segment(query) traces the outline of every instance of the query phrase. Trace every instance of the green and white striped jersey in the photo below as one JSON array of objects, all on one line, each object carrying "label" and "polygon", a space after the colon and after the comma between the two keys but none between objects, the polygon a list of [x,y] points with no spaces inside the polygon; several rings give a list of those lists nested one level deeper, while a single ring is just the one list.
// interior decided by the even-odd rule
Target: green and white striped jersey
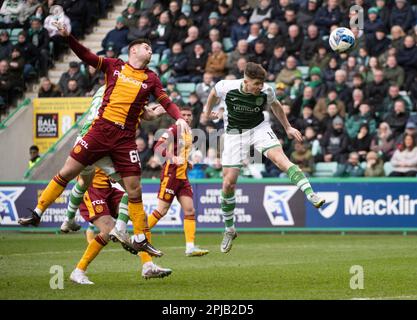
[{"label": "green and white striped jersey", "polygon": [[86,119],[83,126],[80,131],[80,136],[83,137],[89,130],[95,118],[97,117],[99,109],[101,105],[105,90],[105,86],[101,86],[96,92],[94,96],[89,109],[87,112]]},{"label": "green and white striped jersey", "polygon": [[234,130],[245,130],[254,128],[264,121],[264,116],[263,111],[277,99],[274,90],[268,85],[265,83],[259,95],[255,95],[242,92],[243,83],[243,79],[239,79],[237,80],[220,80],[215,86],[216,95],[221,99],[221,104],[225,105],[224,120],[225,131],[232,134]]}]

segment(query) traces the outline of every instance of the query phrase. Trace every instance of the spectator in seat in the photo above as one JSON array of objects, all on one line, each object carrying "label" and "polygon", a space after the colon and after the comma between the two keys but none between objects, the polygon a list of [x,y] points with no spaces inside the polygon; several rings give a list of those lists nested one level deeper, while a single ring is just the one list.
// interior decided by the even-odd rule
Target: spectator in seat
[{"label": "spectator in seat", "polygon": [[344,103],[338,99],[337,93],[334,89],[330,89],[327,93],[327,96],[322,98],[318,99],[317,103],[314,108],[314,114],[316,118],[320,121],[324,120],[323,119],[326,115],[327,109],[330,104],[335,104],[341,117],[345,117],[346,112]]},{"label": "spectator in seat", "polygon": [[406,124],[405,130],[397,139],[395,144],[397,145],[401,144],[403,140],[405,135],[411,135],[416,136],[417,134],[417,124],[409,119],[407,123]]},{"label": "spectator in seat", "polygon": [[37,77],[36,67],[39,55],[39,51],[31,42],[27,41],[27,36],[25,31],[21,31],[18,36],[18,41],[15,47],[20,49],[21,53],[25,60],[25,64],[23,72],[23,76],[25,81],[32,79]]},{"label": "spectator in seat", "polygon": [[347,135],[344,131],[344,123],[342,117],[336,117],[333,121],[333,125],[332,129],[325,132],[321,141],[321,145],[322,149],[321,154],[323,155],[321,161],[328,162],[335,162],[344,163],[346,159],[348,150],[349,143],[349,139]]},{"label": "spectator in seat", "polygon": [[366,156],[369,150],[370,150],[371,142],[373,137],[374,136],[369,133],[368,125],[366,123],[362,123],[359,130],[358,134],[352,139],[351,144],[351,150],[354,151],[358,153],[360,158],[360,161],[364,161],[366,160]]},{"label": "spectator in seat", "polygon": [[307,26],[309,26],[314,23],[316,13],[319,7],[318,5],[318,1],[316,0],[307,0],[305,4],[300,9],[297,14],[297,19],[296,17],[297,24],[303,28],[303,32],[304,34],[307,30]]},{"label": "spectator in seat", "polygon": [[137,150],[139,154],[140,162],[143,163],[148,163],[148,162],[152,155],[152,150],[149,149],[146,142],[143,138],[139,136],[139,137],[136,138],[136,142]]},{"label": "spectator in seat", "polygon": [[323,44],[319,44],[317,48],[317,50],[310,62],[309,65],[310,68],[314,67],[318,67],[322,70],[324,70],[327,66],[329,62],[330,58],[331,57],[327,54],[327,50],[326,48]]},{"label": "spectator in seat", "polygon": [[295,141],[294,142],[294,150],[291,154],[290,157],[290,161],[299,166],[299,167],[306,175],[307,176],[311,176],[313,171],[314,165],[314,161],[311,150],[307,147],[309,146],[303,142]]},{"label": "spectator in seat", "polygon": [[169,47],[171,34],[172,34],[172,25],[170,24],[170,20],[169,15],[167,11],[162,12],[159,18],[159,22],[155,29],[150,33],[149,37],[152,42],[152,46],[153,52],[157,54],[162,54]]},{"label": "spectator in seat", "polygon": [[20,24],[18,19],[19,17],[20,12],[24,9],[25,4],[23,0],[4,0],[0,8],[0,28],[11,28],[20,27]]},{"label": "spectator in seat", "polygon": [[294,82],[297,77],[301,77],[301,73],[297,68],[297,61],[294,56],[289,56],[286,61],[285,67],[282,69],[278,75],[275,80],[276,83],[281,82],[282,82],[287,85],[293,85]]},{"label": "spectator in seat", "polygon": [[309,65],[309,64],[315,53],[316,53],[319,46],[322,42],[322,40],[319,35],[319,31],[317,26],[313,24],[312,24],[307,27],[307,33],[306,37],[303,42],[300,52],[300,56],[301,62],[305,65]]},{"label": "spectator in seat", "polygon": [[407,112],[405,104],[403,100],[397,100],[394,104],[394,110],[385,115],[384,121],[388,123],[392,131],[395,138],[397,138],[404,130],[409,117],[409,113]]},{"label": "spectator in seat", "polygon": [[234,24],[231,28],[231,40],[234,48],[235,48],[240,40],[245,40],[248,38],[249,34],[250,25],[248,22],[246,15],[242,13],[241,12],[237,18],[237,23]]},{"label": "spectator in seat", "polygon": [[37,48],[39,53],[38,60],[38,65],[39,75],[42,77],[46,75],[48,69],[50,57],[49,56],[49,35],[47,30],[43,28],[40,18],[32,15],[31,22],[31,26],[28,32],[29,37],[29,41]]},{"label": "spectator in seat", "polygon": [[84,76],[81,72],[79,63],[75,61],[73,61],[69,63],[69,67],[68,71],[62,74],[58,84],[61,90],[64,94],[65,95],[66,90],[68,86],[67,85],[70,80],[76,80],[78,84],[78,86],[82,88],[86,88],[87,86],[86,80]]},{"label": "spectator in seat", "polygon": [[67,82],[67,87],[64,91],[64,97],[81,97],[84,95],[84,91],[81,88],[80,89],[77,81],[73,79],[72,79]]},{"label": "spectator in seat", "polygon": [[402,28],[398,25],[395,25],[391,27],[391,47],[395,48],[398,50],[402,48],[404,43],[404,39],[406,35]]},{"label": "spectator in seat", "polygon": [[271,22],[268,26],[266,34],[261,38],[265,43],[266,47],[266,52],[269,58],[270,57],[271,57],[276,46],[284,46],[284,42],[285,40],[283,36],[280,31],[279,26],[276,22]]},{"label": "spectator in seat", "polygon": [[179,18],[182,14],[181,11],[181,7],[179,1],[173,0],[174,1],[170,1],[169,4],[168,11],[170,20],[173,25],[175,25]]},{"label": "spectator in seat", "polygon": [[196,93],[199,99],[203,105],[205,105],[210,92],[214,87],[215,83],[213,79],[213,74],[209,72],[205,72],[203,76],[203,82],[197,84],[196,89]]},{"label": "spectator in seat", "polygon": [[395,0],[395,4],[392,9],[390,17],[390,24],[391,26],[398,25],[402,27],[402,28],[405,32],[409,31],[415,22],[415,17],[412,9],[410,4],[405,0]]},{"label": "spectator in seat", "polygon": [[364,176],[364,170],[361,166],[360,162],[359,161],[359,154],[356,152],[351,152],[348,159],[346,164],[338,164],[336,173],[333,175],[336,177],[360,177]]},{"label": "spectator in seat", "polygon": [[349,117],[346,122],[346,130],[350,138],[352,139],[357,136],[358,133],[362,124],[366,124],[369,130],[369,132],[372,136],[376,131],[376,122],[372,115],[370,106],[366,103],[362,103],[359,107],[359,113]]},{"label": "spectator in seat", "polygon": [[316,132],[319,131],[320,127],[320,122],[314,117],[313,112],[313,106],[311,105],[305,105],[302,109],[302,117],[297,119],[296,122],[295,127],[303,134],[305,134],[305,131],[307,127],[312,127]]},{"label": "spectator in seat", "polygon": [[0,97],[3,97],[6,106],[8,106],[11,104],[13,97],[10,91],[11,87],[12,88],[13,84],[9,70],[9,64],[7,60],[1,60],[0,63]]},{"label": "spectator in seat", "polygon": [[402,67],[398,65],[396,57],[394,55],[392,56],[388,56],[384,70],[384,76],[387,81],[392,85],[397,85],[399,88],[403,86],[405,76],[404,71]]},{"label": "spectator in seat", "polygon": [[380,27],[385,27],[381,20],[379,19],[378,14],[378,8],[374,7],[372,7],[368,9],[368,18],[364,25],[364,31],[366,35],[371,34],[372,34]]},{"label": "spectator in seat", "polygon": [[416,136],[412,135],[405,135],[402,143],[399,147],[394,153],[391,162],[393,169],[389,176],[394,177],[417,177],[417,149]]},{"label": "spectator in seat", "polygon": [[268,67],[269,59],[268,53],[267,55],[265,43],[263,40],[260,40],[255,43],[253,52],[249,57],[249,61],[252,62],[259,64],[265,69],[269,68]]},{"label": "spectator in seat", "polygon": [[230,73],[236,73],[238,68],[237,67],[237,61],[241,58],[249,59],[247,58],[249,58],[248,47],[249,47],[247,41],[243,39],[240,39],[238,43],[235,50],[234,51],[229,53],[228,56],[228,60],[226,66]]},{"label": "spectator in seat", "polygon": [[43,77],[40,82],[40,87],[38,93],[38,97],[41,98],[59,97],[63,96],[58,86],[52,83],[49,78]]},{"label": "spectator in seat", "polygon": [[142,178],[153,179],[159,179],[160,177],[162,167],[160,159],[156,156],[155,155],[151,157],[150,157],[149,161],[146,164],[143,169],[142,175]]},{"label": "spectator in seat", "polygon": [[17,94],[23,94],[25,88],[23,76],[23,73],[25,62],[20,49],[15,47],[12,51],[11,56],[9,60],[9,68],[10,78],[13,84],[13,88],[11,90]]},{"label": "spectator in seat", "polygon": [[327,131],[327,130],[331,130],[333,124],[333,120],[337,117],[340,117],[340,111],[338,107],[335,103],[330,103],[327,107],[327,112],[325,116],[320,122],[320,127],[317,132],[323,133]]},{"label": "spectator in seat", "polygon": [[417,74],[417,47],[413,37],[411,36],[406,36],[404,39],[404,44],[403,48],[398,50],[397,56],[397,61],[400,66],[403,67],[406,76],[404,86],[404,90],[409,90],[410,86],[414,79]]},{"label": "spectator in seat", "polygon": [[262,37],[262,32],[260,24],[256,24],[256,23],[250,25],[249,34],[246,40],[251,45],[257,41],[258,39]]},{"label": "spectator in seat", "polygon": [[350,87],[352,86],[353,80],[353,76],[360,71],[360,66],[357,64],[356,59],[354,56],[348,56],[347,61],[343,63],[342,62],[341,69],[344,70],[346,73],[346,84]]},{"label": "spectator in seat", "polygon": [[71,27],[72,31],[71,33],[77,38],[82,37],[85,31],[86,25],[86,21],[88,21],[88,9],[86,1],[76,0],[61,0],[59,4],[63,7],[66,14],[69,18],[71,22]]},{"label": "spectator in seat", "polygon": [[294,100],[293,105],[293,114],[298,117],[302,112],[304,106],[308,105],[314,108],[317,102],[315,98],[314,97],[314,92],[312,87],[306,86],[303,89],[303,94],[298,95],[296,99]]},{"label": "spectator in seat", "polygon": [[388,91],[389,85],[388,81],[385,80],[383,70],[379,69],[376,69],[373,73],[374,77],[373,81],[367,85],[367,89],[366,96],[368,97],[369,103],[370,105],[375,106],[382,105],[384,99]]},{"label": "spectator in seat", "polygon": [[291,25],[288,29],[288,36],[285,42],[286,51],[288,55],[292,55],[296,57],[298,59],[300,59],[300,55],[304,39],[299,27],[296,25]]},{"label": "spectator in seat", "polygon": [[406,106],[406,110],[408,111],[412,111],[412,105],[411,101],[408,96],[400,94],[400,90],[398,86],[396,85],[391,85],[388,90],[388,93],[383,102],[382,106],[381,106],[375,110],[379,113],[376,115],[382,116],[387,113],[393,110],[394,105],[397,100],[403,100]]},{"label": "spectator in seat", "polygon": [[124,17],[126,24],[126,25],[130,30],[130,28],[134,28],[137,24],[137,21],[139,17],[139,13],[138,13],[134,2],[129,2],[126,9],[122,12],[122,16]]},{"label": "spectator in seat", "polygon": [[187,36],[188,28],[191,26],[192,22],[191,20],[187,18],[188,17],[183,14],[179,16],[174,25],[170,40],[171,41],[171,45],[177,42],[182,42]]},{"label": "spectator in seat", "polygon": [[215,29],[219,31],[220,37],[222,39],[224,35],[224,31],[221,23],[219,14],[216,12],[211,12],[208,18],[208,23],[205,23],[200,30],[201,30],[202,35],[201,36],[206,39],[208,37],[211,30]]},{"label": "spectator in seat", "polygon": [[395,146],[394,142],[395,142],[391,129],[388,123],[385,122],[381,122],[377,131],[377,133],[373,138],[371,142],[370,150],[376,152],[380,156],[383,161],[389,161],[393,154]]},{"label": "spectator in seat", "polygon": [[281,44],[277,44],[274,49],[272,58],[269,59],[267,70],[268,74],[268,80],[270,81],[274,81],[276,77],[276,75],[280,73],[280,71],[284,68],[287,57],[285,50],[285,46]]},{"label": "spectator in seat", "polygon": [[165,78],[165,74],[175,79],[182,77],[186,75],[186,68],[188,60],[186,55],[183,51],[182,47],[180,43],[174,43],[167,57],[162,60],[159,66],[160,73],[161,79]]},{"label": "spectator in seat", "polygon": [[100,55],[105,54],[106,49],[110,44],[118,52],[122,52],[122,49],[128,46],[127,36],[130,30],[127,28],[125,19],[121,16],[116,19],[116,25],[114,29],[110,30],[102,41],[102,48],[104,49],[96,54]]},{"label": "spectator in seat", "polygon": [[186,38],[182,40],[181,45],[182,43],[184,53],[188,56],[192,55],[194,48],[196,44],[201,42],[199,38],[199,29],[195,26],[190,26],[188,29]]},{"label": "spectator in seat", "polygon": [[379,26],[374,33],[372,33],[366,36],[366,47],[368,52],[370,56],[377,57],[384,53],[389,47],[391,43],[391,41],[386,35],[386,31],[385,27],[381,26]]},{"label": "spectator in seat", "polygon": [[364,94],[362,90],[357,88],[355,88],[352,93],[352,98],[348,105],[347,106],[347,112],[349,117],[359,113],[359,109],[360,105],[364,103]]},{"label": "spectator in seat", "polygon": [[191,128],[197,128],[201,114],[203,109],[203,105],[198,96],[196,92],[193,92],[189,94],[187,106],[191,108],[192,110],[193,116],[193,120],[191,124]]},{"label": "spectator in seat", "polygon": [[211,52],[208,56],[205,68],[205,71],[211,73],[216,81],[217,81],[221,80],[219,79],[225,76],[226,72],[227,54],[223,51],[221,42],[214,42],[211,47]]},{"label": "spectator in seat", "polygon": [[333,85],[330,86],[335,89],[338,95],[338,97],[345,105],[345,106],[349,104],[351,102],[352,96],[352,91],[348,85],[347,84],[347,74],[345,70],[339,70],[335,71],[335,81]]},{"label": "spectator in seat", "polygon": [[326,87],[330,87],[334,84],[335,78],[335,74],[338,69],[338,62],[336,57],[331,57],[326,68],[322,71],[322,75],[324,83],[325,83]]},{"label": "spectator in seat", "polygon": [[379,157],[377,153],[373,151],[371,151],[367,153],[366,158],[366,168],[364,174],[365,177],[384,177],[385,175],[384,168],[384,164],[383,160]]},{"label": "spectator in seat", "polygon": [[[58,59],[60,55],[67,46],[66,43],[67,42],[59,33],[57,29],[53,24],[53,22],[56,22],[56,19],[51,12],[46,18],[43,25],[48,32],[49,37],[53,44],[53,57],[55,60]],[[71,22],[68,16],[67,17],[64,13],[58,22],[64,24],[70,34],[71,32]]]},{"label": "spectator in seat", "polygon": [[0,33],[0,60],[7,59],[10,55],[12,51],[13,47],[13,45],[9,38],[9,34],[7,30],[1,30]]},{"label": "spectator in seat", "polygon": [[139,38],[149,38],[150,32],[151,34],[152,28],[151,23],[149,18],[147,14],[142,14],[136,22],[134,26],[129,28],[129,31],[127,35],[127,42],[130,42],[135,40]]},{"label": "spectator in seat", "polygon": [[207,19],[210,12],[206,12],[204,9],[203,0],[191,0],[190,3],[191,7],[191,11],[189,17],[193,22],[195,26],[203,26]]},{"label": "spectator in seat", "polygon": [[340,23],[342,19],[342,15],[339,6],[338,0],[329,0],[326,6],[321,7],[317,12],[315,19],[315,23],[321,31],[322,35],[330,34],[330,26]]}]

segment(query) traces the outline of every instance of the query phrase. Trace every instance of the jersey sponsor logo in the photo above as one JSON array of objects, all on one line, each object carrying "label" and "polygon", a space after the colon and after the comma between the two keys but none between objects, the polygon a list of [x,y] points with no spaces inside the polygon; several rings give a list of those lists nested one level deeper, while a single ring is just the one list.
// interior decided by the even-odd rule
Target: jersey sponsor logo
[{"label": "jersey sponsor logo", "polygon": [[18,225],[18,215],[16,207],[15,202],[23,192],[25,189],[25,187],[0,187],[0,225]]},{"label": "jersey sponsor logo", "polygon": [[256,98],[255,104],[258,106],[262,106],[264,103],[264,99],[263,97],[260,97]]},{"label": "jersey sponsor logo", "polygon": [[102,204],[103,206],[106,202],[103,200],[102,199],[98,200],[92,201],[92,205],[94,206]]},{"label": "jersey sponsor logo", "polygon": [[122,73],[118,70],[115,70],[113,74],[113,76],[115,76],[122,80],[124,82],[130,83],[136,86],[141,87],[142,85],[145,90],[148,87],[143,86],[143,82],[130,77],[128,77]]},{"label": "jersey sponsor logo", "polygon": [[297,187],[293,186],[266,186],[265,188],[263,204],[272,225],[275,226],[292,226],[295,224],[288,201],[289,202],[290,200],[297,191]]},{"label": "jersey sponsor logo", "polygon": [[172,194],[170,195],[175,195],[175,194],[174,190],[166,188],[165,191],[165,193]]},{"label": "jersey sponsor logo", "polygon": [[242,112],[253,113],[257,113],[261,111],[262,110],[258,107],[253,108],[253,107],[241,105],[233,105],[232,107],[234,111]]},{"label": "jersey sponsor logo", "polygon": [[80,145],[86,149],[88,149],[88,143],[84,140],[81,138],[78,142],[78,146],[80,146]]},{"label": "jersey sponsor logo", "polygon": [[334,216],[338,208],[339,200],[339,193],[337,192],[318,192],[317,194],[322,197],[326,199],[326,203],[323,207],[319,209],[319,213],[326,219],[329,219]]}]

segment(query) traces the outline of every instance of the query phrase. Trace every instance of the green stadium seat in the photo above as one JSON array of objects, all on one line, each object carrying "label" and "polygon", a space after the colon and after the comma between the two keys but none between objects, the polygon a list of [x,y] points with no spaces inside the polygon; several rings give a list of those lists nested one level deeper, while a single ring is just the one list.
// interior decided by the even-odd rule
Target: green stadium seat
[{"label": "green stadium seat", "polygon": [[120,56],[119,54],[119,59],[120,59],[126,62],[128,61],[128,54],[121,54]]},{"label": "green stadium seat", "polygon": [[20,28],[17,28],[9,30],[10,40],[11,41],[13,45],[17,44],[18,40],[18,37],[19,33],[24,29]]},{"label": "green stadium seat", "polygon": [[196,85],[197,84],[191,83],[177,83],[176,86],[176,88],[180,93],[182,97],[186,97],[188,98],[191,92],[195,91]]},{"label": "green stadium seat", "polygon": [[307,66],[300,66],[296,68],[301,72],[303,79],[307,79],[309,75],[309,67]]},{"label": "green stadium seat", "polygon": [[384,164],[384,170],[385,176],[389,176],[389,174],[393,171],[393,167],[390,161],[386,162]]},{"label": "green stadium seat", "polygon": [[154,53],[152,56],[151,60],[149,64],[149,66],[150,68],[155,67],[157,67],[159,63],[160,59],[160,54],[158,54]]},{"label": "green stadium seat", "polygon": [[223,48],[225,52],[229,52],[233,50],[233,45],[232,41],[230,37],[227,37],[223,39]]},{"label": "green stadium seat", "polygon": [[333,176],[336,172],[338,163],[336,162],[317,162],[315,166],[315,170],[313,176],[316,177],[333,177]]}]

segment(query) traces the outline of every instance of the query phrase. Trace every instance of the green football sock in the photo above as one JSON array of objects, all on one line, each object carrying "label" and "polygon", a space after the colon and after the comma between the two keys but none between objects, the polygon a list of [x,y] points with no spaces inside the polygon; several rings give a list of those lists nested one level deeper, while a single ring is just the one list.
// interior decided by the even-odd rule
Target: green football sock
[{"label": "green football sock", "polygon": [[235,196],[234,192],[230,193],[231,194],[226,194],[222,191],[221,200],[221,208],[223,213],[223,217],[226,229],[227,228],[234,228],[234,211],[236,203],[235,200]]},{"label": "green football sock", "polygon": [[288,169],[287,174],[292,183],[295,185],[303,192],[308,196],[309,194],[313,193],[313,190],[309,182],[309,181],[304,174],[297,165],[293,165]]},{"label": "green football sock", "polygon": [[116,221],[116,228],[119,230],[126,230],[126,227],[129,220],[128,209],[128,197],[127,193],[124,193],[123,197],[121,199],[119,206],[118,217]]},{"label": "green football sock", "polygon": [[83,187],[80,186],[78,182],[77,182],[72,189],[71,192],[70,198],[67,209],[67,217],[69,220],[74,219],[76,212],[78,209],[83,199],[84,193],[86,192],[87,188]]}]

